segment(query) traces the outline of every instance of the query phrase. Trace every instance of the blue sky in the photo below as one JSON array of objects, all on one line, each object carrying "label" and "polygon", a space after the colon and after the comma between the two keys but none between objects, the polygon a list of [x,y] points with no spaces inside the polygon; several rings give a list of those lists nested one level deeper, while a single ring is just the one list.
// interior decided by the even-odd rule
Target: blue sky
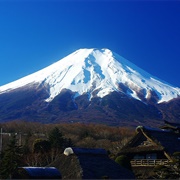
[{"label": "blue sky", "polygon": [[0,86],[32,73],[45,67],[57,61],[67,55],[80,48],[108,48],[122,56],[151,74],[173,85],[180,87],[180,75],[179,71],[180,67],[180,1],[167,1],[141,0],[137,1],[133,0],[85,0],[7,0],[0,0]]}]

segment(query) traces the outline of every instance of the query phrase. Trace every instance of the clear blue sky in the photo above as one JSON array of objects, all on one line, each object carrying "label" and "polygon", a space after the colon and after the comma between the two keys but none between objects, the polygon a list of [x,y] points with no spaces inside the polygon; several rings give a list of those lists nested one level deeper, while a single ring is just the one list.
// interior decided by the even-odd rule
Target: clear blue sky
[{"label": "clear blue sky", "polygon": [[109,48],[153,75],[174,85],[180,87],[180,1],[142,0],[137,1],[129,0],[105,0],[107,1],[99,0],[48,0],[0,0],[0,85],[6,84],[43,68],[49,65],[67,55],[80,48]]}]

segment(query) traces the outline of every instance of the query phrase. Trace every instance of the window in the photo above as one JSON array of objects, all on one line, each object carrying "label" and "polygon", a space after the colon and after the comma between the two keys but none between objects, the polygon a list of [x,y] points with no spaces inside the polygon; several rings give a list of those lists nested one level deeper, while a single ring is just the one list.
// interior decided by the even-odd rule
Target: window
[{"label": "window", "polygon": [[146,154],[146,159],[157,159],[157,154],[156,153],[152,153],[150,154]]},{"label": "window", "polygon": [[135,155],[133,159],[144,159],[144,156],[142,155]]}]

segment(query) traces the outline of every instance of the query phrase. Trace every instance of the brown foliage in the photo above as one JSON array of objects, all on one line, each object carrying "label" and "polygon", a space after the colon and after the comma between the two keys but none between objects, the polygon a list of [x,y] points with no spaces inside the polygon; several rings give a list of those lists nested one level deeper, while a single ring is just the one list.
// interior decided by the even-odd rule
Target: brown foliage
[{"label": "brown foliage", "polygon": [[[98,124],[82,124],[78,123],[66,124],[42,124],[33,122],[17,121],[1,124],[0,123],[0,128],[2,128],[4,133],[17,133],[19,138],[19,142],[22,146],[26,146],[26,150],[28,148],[29,151],[26,151],[26,158],[25,160],[26,164],[38,164],[42,156],[38,154],[33,154],[32,147],[34,141],[39,138],[47,140],[49,132],[55,127],[59,128],[60,131],[65,139],[70,139],[74,147],[78,147],[99,148],[103,148],[110,152],[113,158],[118,152],[121,148],[134,133],[134,129],[132,129],[125,127],[112,127],[104,125]],[[49,157],[50,155],[51,162],[54,158],[54,152],[50,152]],[[8,140],[2,142],[4,148],[6,143]],[[3,135],[3,140],[7,139],[6,135]],[[50,160],[48,159],[47,163]],[[32,157],[31,159],[28,157]],[[34,162],[30,162],[34,160]]]}]

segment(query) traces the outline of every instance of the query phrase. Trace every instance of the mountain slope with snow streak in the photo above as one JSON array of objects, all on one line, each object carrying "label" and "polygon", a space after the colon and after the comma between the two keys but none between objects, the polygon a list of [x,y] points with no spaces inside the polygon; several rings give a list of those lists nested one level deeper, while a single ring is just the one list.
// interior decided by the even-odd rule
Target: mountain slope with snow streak
[{"label": "mountain slope with snow streak", "polygon": [[41,84],[42,83],[48,84],[49,90],[49,97],[45,100],[48,102],[52,101],[63,89],[68,89],[75,92],[74,98],[79,96],[85,93],[88,93],[90,99],[96,96],[101,98],[105,96],[114,91],[122,92],[133,98],[143,101],[150,98],[155,95],[156,101],[157,103],[166,102],[171,100],[180,96],[180,88],[175,87],[167,83],[162,81],[148,73],[143,70],[124,58],[108,49],[80,49],[60,60],[53,64],[43,69],[25,77],[0,87],[0,94],[31,84],[37,83]]}]

